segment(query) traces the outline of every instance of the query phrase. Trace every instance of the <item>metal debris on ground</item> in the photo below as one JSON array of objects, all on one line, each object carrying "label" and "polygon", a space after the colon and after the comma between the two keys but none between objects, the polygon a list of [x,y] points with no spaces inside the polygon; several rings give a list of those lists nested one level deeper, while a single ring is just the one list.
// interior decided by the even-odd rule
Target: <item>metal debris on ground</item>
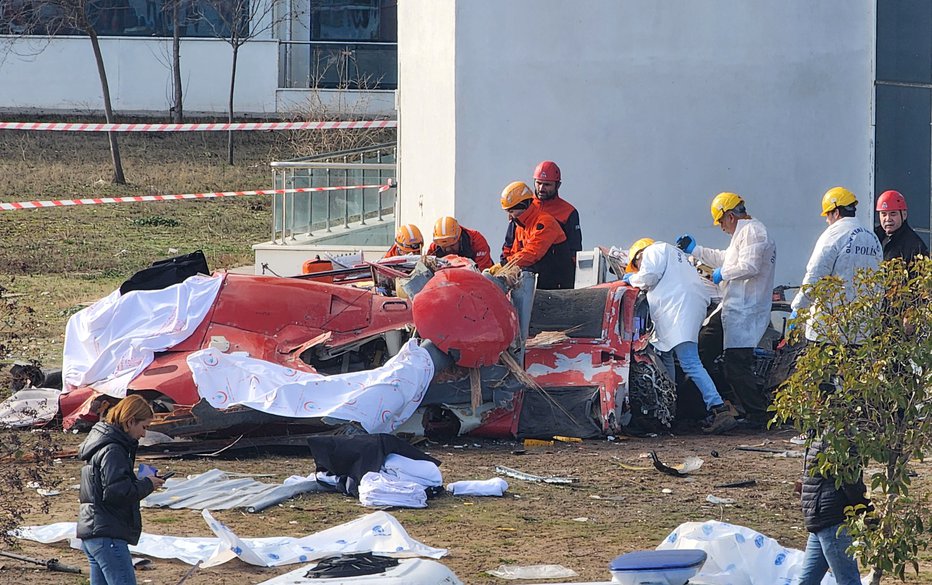
[{"label": "metal debris on ground", "polygon": [[751,487],[756,485],[756,480],[752,479],[747,480],[743,480],[732,482],[725,483],[714,485],[715,488],[738,488]]},{"label": "metal debris on ground", "polygon": [[718,497],[714,495],[710,494],[706,496],[706,501],[712,504],[717,505],[725,506],[726,505],[731,505],[735,503],[735,500],[731,498]]},{"label": "metal debris on ground", "polygon": [[546,476],[546,477],[527,473],[504,466],[495,466],[495,472],[516,479],[533,482],[553,484],[571,484],[579,482],[578,478]]},{"label": "metal debris on ground", "polygon": [[704,462],[701,458],[694,456],[687,457],[681,464],[673,466],[668,466],[661,462],[659,458],[654,451],[650,451],[649,456],[653,463],[655,469],[665,474],[677,477],[684,477],[690,473],[698,470]]},{"label": "metal debris on ground", "polygon": [[0,556],[12,559],[34,564],[45,567],[49,571],[70,573],[77,574],[83,573],[80,568],[74,567],[60,563],[58,559],[54,558],[43,560],[4,551],[0,551]]},{"label": "metal debris on ground", "polygon": [[230,478],[221,470],[214,469],[188,479],[169,480],[161,491],[151,494],[141,502],[144,507],[156,507],[223,510],[221,509],[245,508],[247,512],[254,513],[303,493],[328,491],[315,480],[310,480],[285,484],[267,484],[256,481],[250,477]]}]

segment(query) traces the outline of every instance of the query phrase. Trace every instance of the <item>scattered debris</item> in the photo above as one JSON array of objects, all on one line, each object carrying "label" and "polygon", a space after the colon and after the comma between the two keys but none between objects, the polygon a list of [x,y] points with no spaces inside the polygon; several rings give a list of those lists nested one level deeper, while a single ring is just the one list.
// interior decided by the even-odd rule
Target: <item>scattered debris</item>
[{"label": "scattered debris", "polygon": [[752,479],[744,480],[726,483],[714,485],[715,488],[738,488],[751,487],[756,485],[756,480]]},{"label": "scattered debris", "polygon": [[734,449],[741,451],[755,452],[768,453],[780,453],[784,452],[784,449],[765,447],[759,446],[739,445]]},{"label": "scattered debris", "polygon": [[669,488],[663,488],[661,491],[661,493],[666,494],[672,494],[673,492],[673,490]]},{"label": "scattered debris", "polygon": [[695,456],[687,457],[683,463],[672,467],[668,466],[661,462],[659,458],[654,451],[650,451],[649,456],[652,461],[655,468],[662,473],[676,477],[683,477],[699,469],[704,462],[701,458]]},{"label": "scattered debris", "polygon": [[579,482],[578,478],[560,477],[549,476],[547,477],[530,474],[517,470],[503,466],[496,466],[495,472],[516,479],[533,482],[539,482],[553,484],[571,484]]},{"label": "scattered debris", "polygon": [[0,551],[0,556],[12,559],[43,566],[49,571],[69,573],[77,574],[81,574],[81,569],[60,563],[55,557],[47,560],[42,560],[4,551]]},{"label": "scattered debris", "polygon": [[718,497],[714,495],[710,494],[706,496],[706,501],[712,504],[721,506],[730,505],[734,504],[736,500],[729,498]]},{"label": "scattered debris", "polygon": [[523,443],[524,447],[554,446],[554,441],[552,440],[530,439],[524,439]]},{"label": "scattered debris", "polygon": [[571,569],[558,565],[529,565],[525,566],[515,565],[501,565],[496,569],[487,571],[487,573],[498,578],[511,580],[518,579],[544,579],[569,578],[578,576],[578,573]]}]

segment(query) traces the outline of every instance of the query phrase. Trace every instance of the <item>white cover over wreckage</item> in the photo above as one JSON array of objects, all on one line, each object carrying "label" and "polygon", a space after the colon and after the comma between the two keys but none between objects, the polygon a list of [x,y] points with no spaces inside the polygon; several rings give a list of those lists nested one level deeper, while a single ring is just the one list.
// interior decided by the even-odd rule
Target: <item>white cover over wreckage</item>
[{"label": "white cover over wreckage", "polygon": [[155,353],[166,350],[185,340],[196,330],[208,313],[220,289],[223,279],[221,275],[211,277],[195,275],[178,284],[152,291],[135,290],[122,296],[118,290],[72,316],[67,323],[63,356],[63,380],[67,390],[89,385],[99,392],[119,398],[125,397],[128,384],[152,362]]},{"label": "white cover over wreckage", "polygon": [[434,366],[428,352],[411,340],[383,366],[376,369],[329,376],[299,371],[266,361],[253,358],[244,353],[225,354],[211,347],[188,355],[187,362],[200,395],[216,408],[224,409],[234,405],[243,405],[262,412],[291,418],[315,418],[326,417],[357,422],[369,433],[390,433],[407,420],[419,405],[434,374]]}]

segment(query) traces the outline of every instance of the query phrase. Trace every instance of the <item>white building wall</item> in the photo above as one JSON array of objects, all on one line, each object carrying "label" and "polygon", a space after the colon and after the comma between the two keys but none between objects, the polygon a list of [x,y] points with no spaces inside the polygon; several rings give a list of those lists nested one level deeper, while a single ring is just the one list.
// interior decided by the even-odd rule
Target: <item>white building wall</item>
[{"label": "white building wall", "polygon": [[494,250],[499,246],[506,221],[497,201],[501,190],[510,180],[530,180],[535,163],[543,159],[555,159],[564,171],[561,194],[579,208],[586,249],[597,245],[628,245],[644,235],[672,242],[682,232],[691,231],[702,245],[726,247],[729,238],[710,223],[709,205],[715,194],[726,189],[745,195],[750,213],[768,225],[778,245],[777,283],[799,283],[813,244],[824,227],[819,205],[822,193],[840,183],[862,197],[865,222],[870,217],[874,22],[874,0],[573,0],[407,0],[399,4],[400,170],[401,218],[429,229],[437,215],[450,213],[486,234]]},{"label": "white building wall", "polygon": [[[0,62],[0,80],[30,80],[13,83],[0,83],[0,109],[72,110],[82,112],[103,110],[102,92],[90,42],[87,37],[56,37],[51,43],[41,39],[8,41],[16,43]],[[122,112],[168,112],[171,100],[171,77],[170,68],[171,40],[127,37],[100,37],[101,49],[105,61],[113,108]],[[182,39],[181,54],[184,106],[187,112],[223,112],[227,111],[232,53],[230,45],[220,39]],[[256,39],[246,43],[239,50],[234,106],[237,113],[275,113],[278,82],[278,41]]]},{"label": "white building wall", "polygon": [[405,0],[398,3],[398,53],[399,87],[398,95],[399,151],[398,179],[405,195],[399,198],[397,221],[401,223],[417,223],[428,238],[436,218],[462,208],[469,193],[457,188],[454,181],[462,162],[457,156],[455,141],[457,125],[463,133],[472,119],[458,119],[456,108],[457,98],[456,77],[459,73],[454,67],[457,14],[461,9],[455,0]]}]

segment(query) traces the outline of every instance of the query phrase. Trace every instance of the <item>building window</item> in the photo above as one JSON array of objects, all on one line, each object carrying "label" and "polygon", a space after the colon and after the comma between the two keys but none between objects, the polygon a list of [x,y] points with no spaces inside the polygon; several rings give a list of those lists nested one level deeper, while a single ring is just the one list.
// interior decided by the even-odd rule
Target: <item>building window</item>
[{"label": "building window", "polygon": [[[87,15],[97,34],[103,36],[172,36],[174,28],[173,19],[173,4],[171,0],[92,0],[87,3]],[[229,37],[232,24],[239,23],[241,35],[248,31],[249,0],[179,0],[178,27],[182,37]],[[51,4],[35,3],[31,0],[14,0],[10,2],[0,2],[0,34],[71,35],[84,33],[73,24],[61,18],[61,11]]]}]

